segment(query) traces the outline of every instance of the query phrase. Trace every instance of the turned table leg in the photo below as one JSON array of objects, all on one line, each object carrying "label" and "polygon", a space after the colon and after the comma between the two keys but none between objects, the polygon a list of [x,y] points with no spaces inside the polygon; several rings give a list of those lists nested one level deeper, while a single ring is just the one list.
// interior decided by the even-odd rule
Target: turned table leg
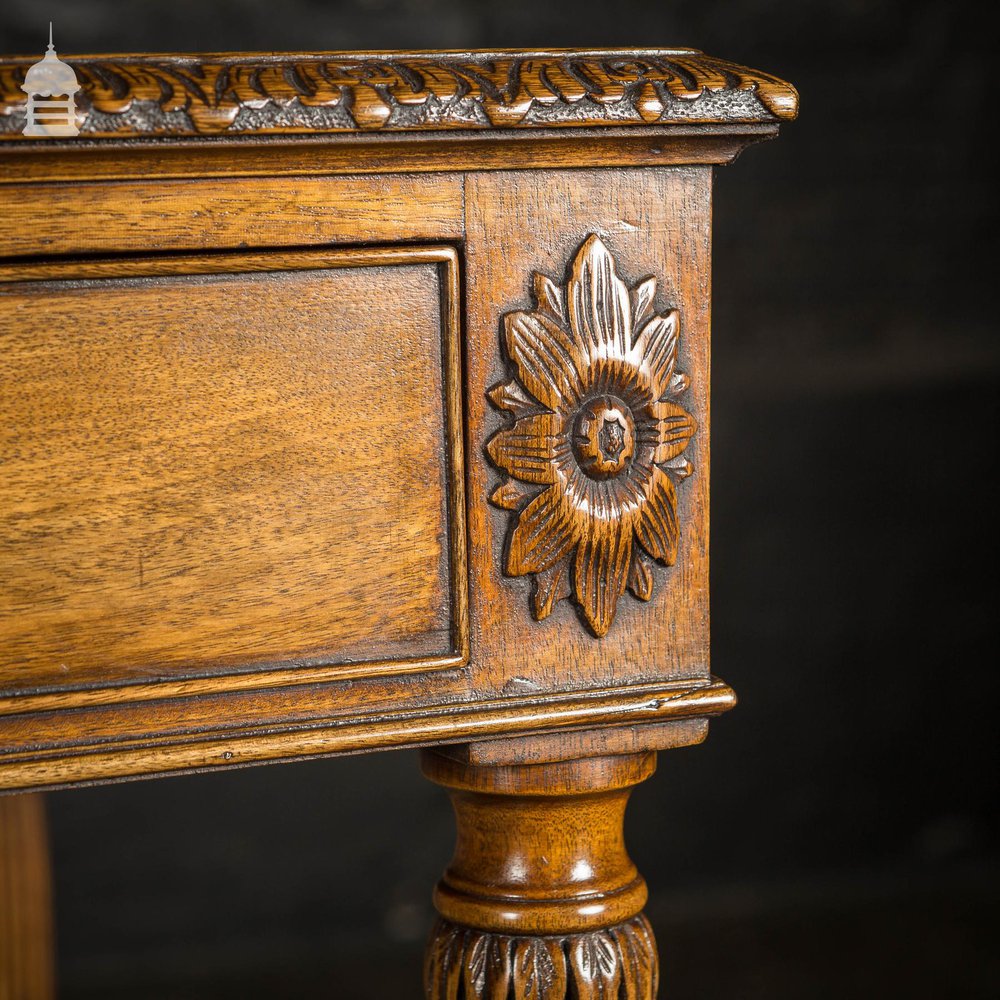
[{"label": "turned table leg", "polygon": [[53,932],[50,867],[43,797],[40,793],[0,796],[0,1000],[51,1000],[55,993]]},{"label": "turned table leg", "polygon": [[482,766],[461,763],[434,751],[424,751],[421,762],[425,776],[449,789],[458,823],[455,854],[434,894],[440,917],[428,946],[425,964],[425,994],[432,1000],[654,1000],[659,972],[652,930],[641,912],[647,897],[646,885],[626,853],[623,834],[624,811],[631,789],[655,770],[655,752],[542,764]]}]

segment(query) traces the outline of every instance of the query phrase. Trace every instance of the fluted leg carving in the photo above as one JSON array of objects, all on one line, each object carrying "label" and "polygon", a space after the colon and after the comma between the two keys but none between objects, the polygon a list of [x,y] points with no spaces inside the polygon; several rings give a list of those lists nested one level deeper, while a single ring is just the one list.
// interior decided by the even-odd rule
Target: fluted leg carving
[{"label": "fluted leg carving", "polygon": [[450,789],[458,826],[455,854],[434,895],[440,918],[429,942],[425,964],[425,989],[428,1000],[655,1000],[658,984],[657,953],[652,931],[641,911],[647,896],[645,885],[625,851],[622,827],[625,807],[631,788],[654,771],[656,754],[641,754],[548,764],[488,767],[465,765],[428,750],[422,759],[425,775]]}]

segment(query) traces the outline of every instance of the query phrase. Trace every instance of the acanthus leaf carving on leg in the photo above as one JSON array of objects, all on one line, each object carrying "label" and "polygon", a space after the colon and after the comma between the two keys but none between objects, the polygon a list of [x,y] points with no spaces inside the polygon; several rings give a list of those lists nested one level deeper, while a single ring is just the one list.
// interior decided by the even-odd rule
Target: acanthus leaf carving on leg
[{"label": "acanthus leaf carving on leg", "polygon": [[427,1000],[570,1000],[656,1000],[658,984],[656,944],[647,920],[642,914],[604,930],[556,936],[512,936],[462,928],[442,919],[437,922],[427,949],[425,980]]},{"label": "acanthus leaf carving on leg", "polygon": [[535,937],[518,939],[515,944],[514,959],[513,1000],[547,1000],[566,997],[567,974],[565,956],[558,940],[554,938]]}]

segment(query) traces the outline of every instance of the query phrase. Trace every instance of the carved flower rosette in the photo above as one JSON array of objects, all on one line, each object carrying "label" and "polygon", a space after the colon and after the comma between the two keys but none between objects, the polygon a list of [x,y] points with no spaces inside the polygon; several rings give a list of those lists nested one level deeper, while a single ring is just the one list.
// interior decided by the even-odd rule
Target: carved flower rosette
[{"label": "carved flower rosette", "polygon": [[653,563],[672,566],[678,557],[679,529],[675,484],[690,474],[693,467],[681,456],[697,427],[694,418],[674,400],[688,388],[689,378],[676,370],[680,321],[676,310],[655,311],[656,280],[648,276],[630,289],[618,273],[614,258],[600,237],[591,234],[576,253],[563,288],[541,273],[534,273],[535,310],[507,312],[503,318],[503,339],[514,378],[489,390],[489,400],[513,419],[486,443],[493,462],[508,475],[491,496],[492,503],[513,513],[506,544],[505,571],[510,576],[534,575],[533,611],[538,620],[549,616],[558,600],[571,596],[590,629],[599,637],[608,633],[626,587],[643,602],[653,595]]}]

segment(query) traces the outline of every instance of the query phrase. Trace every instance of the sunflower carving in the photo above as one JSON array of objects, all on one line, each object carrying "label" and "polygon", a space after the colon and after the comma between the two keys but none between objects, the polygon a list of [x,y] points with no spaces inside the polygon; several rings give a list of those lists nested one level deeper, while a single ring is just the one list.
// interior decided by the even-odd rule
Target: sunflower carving
[{"label": "sunflower carving", "polygon": [[648,276],[630,289],[620,277],[609,249],[597,235],[590,235],[574,255],[564,288],[538,272],[533,275],[535,310],[507,312],[503,317],[503,340],[514,378],[491,388],[487,398],[512,419],[487,442],[487,452],[497,467],[508,474],[491,495],[492,504],[513,512],[506,544],[504,572],[509,576],[534,575],[533,612],[539,621],[550,614],[558,600],[572,597],[589,628],[599,638],[609,631],[626,586],[642,602],[652,599],[654,563],[675,564],[680,534],[675,484],[690,475],[693,467],[681,456],[697,427],[693,416],[674,401],[689,386],[689,378],[676,370],[679,330],[678,311],[655,312],[656,280]]}]

